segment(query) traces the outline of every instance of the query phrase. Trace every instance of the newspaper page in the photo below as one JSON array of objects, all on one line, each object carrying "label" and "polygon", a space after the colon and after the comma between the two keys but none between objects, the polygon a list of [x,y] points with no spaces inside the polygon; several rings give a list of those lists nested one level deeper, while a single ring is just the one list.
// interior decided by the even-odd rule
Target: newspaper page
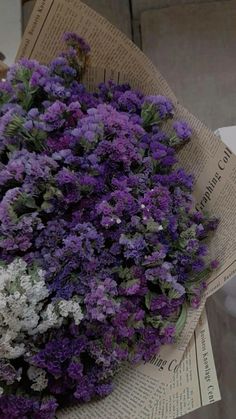
[{"label": "newspaper page", "polygon": [[196,210],[206,211],[219,218],[220,223],[216,233],[211,237],[210,244],[211,254],[212,258],[217,258],[220,263],[220,268],[210,276],[206,296],[212,295],[216,291],[223,286],[225,282],[235,276],[236,270],[236,168],[236,157],[232,150],[220,140],[218,136],[208,131],[199,121],[180,105],[178,105],[176,114],[178,118],[190,121],[192,127],[197,135],[179,154],[180,163],[185,167],[185,169],[194,173],[196,182],[194,192]]},{"label": "newspaper page", "polygon": [[155,378],[157,374],[161,374],[163,383],[169,383],[172,378],[173,374],[173,366],[177,369],[181,362],[182,358],[198,324],[201,314],[205,304],[205,297],[203,297],[201,304],[198,309],[189,308],[185,326],[179,337],[177,343],[170,345],[166,345],[162,347],[157,355],[153,359],[151,363],[141,364],[137,369],[151,377]]},{"label": "newspaper page", "polygon": [[[209,329],[205,309],[201,316],[197,327],[193,335],[179,367],[173,359],[168,367],[172,372],[172,380],[168,385],[160,381],[158,370],[153,373],[148,375],[137,368],[129,368],[116,377],[116,387],[113,393],[105,399],[80,406],[82,407],[65,409],[57,414],[57,419],[174,419],[198,408],[215,402],[220,400],[220,395],[215,368],[210,339]],[[150,366],[154,371],[156,367],[154,363],[150,363]],[[160,362],[157,369],[161,368]]]},{"label": "newspaper page", "polygon": [[202,407],[220,400],[220,395],[214,362],[212,351],[208,324],[205,309],[201,316],[198,324],[189,344],[179,367],[175,367],[174,361],[171,367],[178,370],[175,372],[170,384],[165,386],[164,394],[156,394],[155,402],[153,407],[144,413],[141,419],[174,419],[190,412],[198,408]]}]

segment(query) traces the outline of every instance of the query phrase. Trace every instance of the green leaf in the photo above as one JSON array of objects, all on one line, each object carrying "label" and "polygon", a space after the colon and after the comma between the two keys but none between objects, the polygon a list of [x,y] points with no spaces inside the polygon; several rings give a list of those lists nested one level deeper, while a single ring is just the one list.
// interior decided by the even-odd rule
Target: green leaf
[{"label": "green leaf", "polygon": [[152,219],[150,219],[146,224],[147,231],[153,233],[158,232],[160,227],[160,224],[156,222]]},{"label": "green leaf", "polygon": [[154,124],[160,123],[161,121],[157,112],[156,109],[155,105],[151,103],[144,103],[141,112],[141,117],[143,121],[143,127],[146,128]]},{"label": "green leaf", "polygon": [[57,197],[61,197],[63,195],[61,191],[59,189],[52,185],[49,185],[47,190],[45,192],[43,196],[44,200],[47,201],[48,201],[56,196]]},{"label": "green leaf", "polygon": [[187,245],[187,240],[183,238],[182,238],[180,239],[179,239],[178,243],[178,247],[181,249],[185,249]]},{"label": "green leaf", "polygon": [[146,295],[145,296],[145,303],[146,307],[150,310],[151,303],[152,297],[153,299],[154,294],[149,291],[148,291]]},{"label": "green leaf", "polygon": [[172,288],[169,290],[168,297],[171,299],[176,299],[180,298],[180,293],[176,290]]},{"label": "green leaf", "polygon": [[118,274],[119,278],[127,281],[132,279],[132,274],[129,268],[125,267],[127,268],[120,267],[118,268],[114,268],[114,271]]},{"label": "green leaf", "polygon": [[15,136],[22,128],[23,124],[25,120],[25,119],[21,117],[16,114],[12,116],[12,119],[7,126],[5,130],[5,134],[10,137]]},{"label": "green leaf", "polygon": [[163,327],[165,323],[162,318],[162,316],[158,315],[160,316],[148,316],[146,320],[148,324],[150,324],[155,328],[161,328]]},{"label": "green leaf", "polygon": [[211,271],[211,267],[209,266],[207,266],[203,271],[196,274],[195,272],[194,275],[192,277],[190,276],[189,280],[185,282],[185,287],[187,290],[191,288],[195,285],[197,285],[198,286],[200,282],[207,278]]},{"label": "green leaf", "polygon": [[185,240],[194,239],[196,236],[196,226],[194,225],[192,226],[187,229],[183,231],[182,231],[180,235],[181,239],[187,239]]},{"label": "green leaf", "polygon": [[175,336],[178,337],[181,333],[185,325],[187,317],[187,305],[186,303],[182,306],[180,315],[177,321],[175,326],[176,330]]},{"label": "green leaf", "polygon": [[9,143],[6,145],[7,149],[11,152],[15,152],[13,151],[19,150],[20,146],[19,148],[19,144],[12,144]]},{"label": "green leaf", "polygon": [[36,209],[38,208],[36,203],[33,197],[31,196],[27,196],[24,201],[23,200],[25,206],[28,208],[32,209]]}]

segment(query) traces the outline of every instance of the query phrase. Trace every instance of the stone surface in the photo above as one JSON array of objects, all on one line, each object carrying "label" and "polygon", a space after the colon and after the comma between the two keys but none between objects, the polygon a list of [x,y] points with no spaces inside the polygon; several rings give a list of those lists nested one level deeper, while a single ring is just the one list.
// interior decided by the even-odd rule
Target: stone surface
[{"label": "stone surface", "polygon": [[15,56],[20,42],[21,36],[21,0],[0,0],[0,51],[6,56],[5,61],[8,65],[14,62]]},{"label": "stone surface", "polygon": [[151,9],[161,9],[167,7],[175,6],[178,5],[193,4],[206,3],[218,1],[220,2],[225,1],[231,1],[229,0],[132,0],[132,10],[133,18],[136,19],[140,19],[140,15],[143,11]]},{"label": "stone surface", "polygon": [[236,1],[223,1],[170,7],[157,10],[150,10],[142,13],[141,18],[142,49],[151,59],[169,83],[181,103],[213,130],[220,126],[234,125],[236,120],[235,112],[236,106],[236,57],[235,53],[236,33]]}]

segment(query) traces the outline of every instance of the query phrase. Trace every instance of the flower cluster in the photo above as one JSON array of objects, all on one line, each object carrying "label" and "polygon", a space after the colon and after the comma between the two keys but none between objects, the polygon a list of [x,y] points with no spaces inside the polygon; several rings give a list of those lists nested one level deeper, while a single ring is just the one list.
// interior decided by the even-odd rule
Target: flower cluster
[{"label": "flower cluster", "polygon": [[217,220],[194,210],[192,193],[193,177],[177,166],[177,149],[189,141],[193,132],[185,121],[174,121],[172,133],[164,128],[167,120],[171,123],[174,116],[174,105],[164,96],[146,96],[125,84],[103,83],[91,94],[80,81],[88,59],[89,45],[77,35],[69,32],[64,36],[68,49],[46,67],[35,61],[22,59],[9,70],[6,81],[0,83],[0,352],[0,418],[53,418],[57,407],[64,404],[88,402],[91,398],[105,396],[112,391],[112,378],[124,362],[135,363],[148,360],[157,353],[161,345],[174,342],[181,330],[187,305],[198,306],[205,287],[207,275],[217,264],[208,260],[205,240],[217,226]]}]

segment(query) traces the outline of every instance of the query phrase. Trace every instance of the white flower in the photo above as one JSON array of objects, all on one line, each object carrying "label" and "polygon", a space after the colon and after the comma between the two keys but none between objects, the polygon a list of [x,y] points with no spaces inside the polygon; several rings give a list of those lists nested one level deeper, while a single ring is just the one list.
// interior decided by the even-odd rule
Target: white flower
[{"label": "white flower", "polygon": [[[41,302],[49,295],[43,276],[43,271],[35,269],[29,275],[27,272],[27,264],[21,259],[16,259],[6,267],[0,267],[0,344],[0,357],[9,359],[16,358],[24,354],[25,350],[25,335],[31,335],[37,327],[40,319],[40,312],[42,308]],[[37,289],[37,294],[35,291],[35,285]]]},{"label": "white flower", "polygon": [[30,366],[27,373],[28,377],[33,383],[31,386],[31,388],[35,391],[39,391],[39,392],[43,390],[47,387],[48,383],[48,379],[46,377],[46,371],[43,370],[34,366]]},{"label": "white flower", "polygon": [[69,316],[73,318],[75,322],[76,325],[78,325],[82,319],[83,318],[83,314],[79,303],[79,299],[75,297],[72,298],[74,299],[67,301],[68,300],[63,300],[59,301],[58,306],[60,314],[63,317],[67,317]]},{"label": "white flower", "polygon": [[6,267],[0,267],[0,358],[4,359],[14,359],[23,355],[27,350],[27,342],[32,341],[31,336],[44,333],[51,328],[59,328],[66,318],[72,318],[77,326],[83,317],[79,299],[77,296],[68,301],[63,299],[51,303],[49,296],[49,292],[46,285],[43,271],[36,268],[28,272],[26,263],[21,259],[16,259]]},{"label": "white flower", "polygon": [[57,313],[57,308],[55,304],[50,303],[46,308],[41,314],[41,321],[35,333],[43,333],[49,329],[55,327],[60,327],[62,323],[63,319],[60,317],[58,311]]}]

